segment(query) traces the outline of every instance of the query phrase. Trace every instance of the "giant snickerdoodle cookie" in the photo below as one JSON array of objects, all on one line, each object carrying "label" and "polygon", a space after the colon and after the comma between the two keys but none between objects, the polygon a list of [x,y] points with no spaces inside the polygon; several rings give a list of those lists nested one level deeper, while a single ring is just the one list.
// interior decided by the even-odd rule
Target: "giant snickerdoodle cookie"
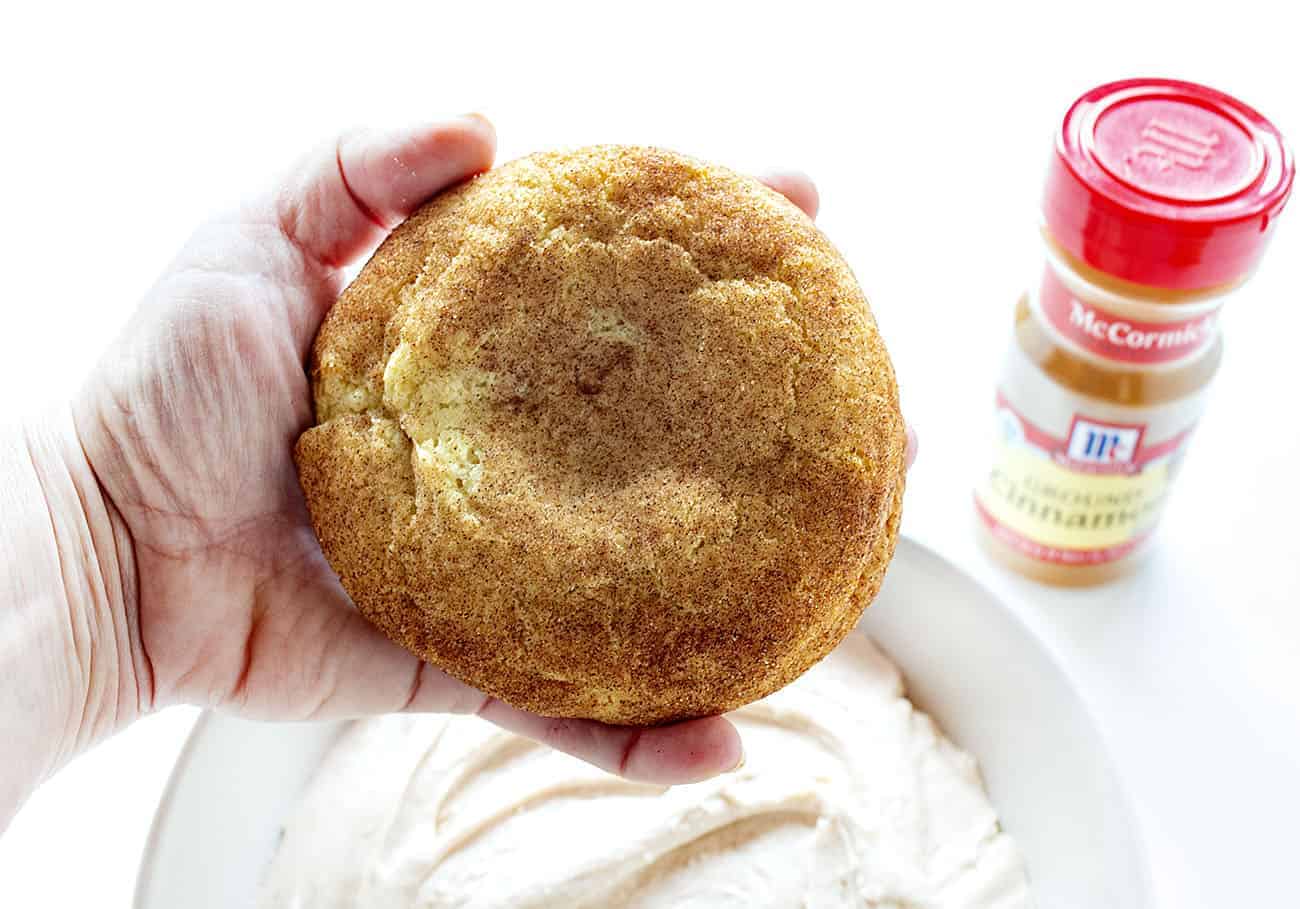
[{"label": "giant snickerdoodle cookie", "polygon": [[864,295],[838,252],[795,206],[754,180],[662,149],[607,146],[523,157],[436,197],[394,231],[332,308],[316,340],[311,366],[317,422],[295,447],[301,482],[323,550],[361,612],[396,642],[451,674],[511,704],[547,715],[646,725],[733,709],[786,685],[829,652],[851,628],[878,589],[896,542],[903,488],[905,435],[892,368]]}]

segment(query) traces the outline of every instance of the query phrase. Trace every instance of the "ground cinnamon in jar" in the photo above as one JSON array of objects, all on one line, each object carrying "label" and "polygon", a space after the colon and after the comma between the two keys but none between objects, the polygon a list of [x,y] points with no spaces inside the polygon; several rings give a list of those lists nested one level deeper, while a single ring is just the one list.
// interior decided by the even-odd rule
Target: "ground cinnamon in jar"
[{"label": "ground cinnamon in jar", "polygon": [[1016,305],[1014,338],[998,388],[993,463],[975,493],[982,538],[993,555],[1025,575],[1054,584],[1091,584],[1129,571],[1149,540],[1221,359],[1223,344],[1216,316],[1255,268],[1292,186],[1295,162],[1277,130],[1257,112],[1229,96],[1193,83],[1143,78],[1104,85],[1085,94],[1069,109],[1058,137],[1045,192],[1042,229],[1046,262],[1041,278]]}]

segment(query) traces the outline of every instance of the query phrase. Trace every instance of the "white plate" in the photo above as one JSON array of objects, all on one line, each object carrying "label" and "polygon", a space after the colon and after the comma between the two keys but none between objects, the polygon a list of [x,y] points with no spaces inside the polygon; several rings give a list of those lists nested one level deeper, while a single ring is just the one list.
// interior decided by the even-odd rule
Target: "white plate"
[{"label": "white plate", "polygon": [[[925,547],[903,539],[882,591],[860,625],[895,659],[905,675],[911,699],[936,719],[952,739],[978,757],[994,805],[1024,854],[1038,905],[1058,909],[1138,909],[1152,905],[1143,849],[1130,810],[1095,728],[1078,696],[1046,650],[1008,610],[972,580]],[[178,762],[155,819],[137,882],[136,909],[225,909],[252,904],[260,875],[273,853],[284,820],[321,757],[346,723],[265,724],[208,713],[199,721]]]}]

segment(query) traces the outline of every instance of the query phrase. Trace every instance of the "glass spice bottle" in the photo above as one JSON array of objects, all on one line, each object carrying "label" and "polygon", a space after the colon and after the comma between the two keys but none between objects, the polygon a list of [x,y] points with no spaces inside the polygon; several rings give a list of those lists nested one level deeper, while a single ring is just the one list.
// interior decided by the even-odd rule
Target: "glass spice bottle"
[{"label": "glass spice bottle", "polygon": [[1294,182],[1294,160],[1276,128],[1254,110],[1221,92],[1188,82],[1139,78],[1101,86],[1078,98],[1064,119],[1049,170],[1040,226],[1046,262],[1041,277],[1016,306],[1014,336],[997,391],[993,461],[974,493],[979,529],[986,548],[1001,561],[1027,576],[1060,586],[1099,583],[1130,571],[1149,540],[1224,350],[1216,315],[1252,274]]}]

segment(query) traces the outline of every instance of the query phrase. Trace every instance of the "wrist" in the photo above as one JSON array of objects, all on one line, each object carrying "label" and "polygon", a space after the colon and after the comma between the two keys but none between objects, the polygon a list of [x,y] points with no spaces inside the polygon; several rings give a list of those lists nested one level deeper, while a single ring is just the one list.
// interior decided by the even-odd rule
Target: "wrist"
[{"label": "wrist", "polygon": [[4,554],[0,566],[0,675],[12,680],[0,694],[0,732],[16,749],[0,776],[0,828],[32,788],[77,754],[120,729],[150,708],[152,680],[140,641],[135,560],[129,529],[101,487],[81,448],[70,413],[62,409],[5,431],[0,442],[0,469],[6,478],[15,478],[2,513]]}]

